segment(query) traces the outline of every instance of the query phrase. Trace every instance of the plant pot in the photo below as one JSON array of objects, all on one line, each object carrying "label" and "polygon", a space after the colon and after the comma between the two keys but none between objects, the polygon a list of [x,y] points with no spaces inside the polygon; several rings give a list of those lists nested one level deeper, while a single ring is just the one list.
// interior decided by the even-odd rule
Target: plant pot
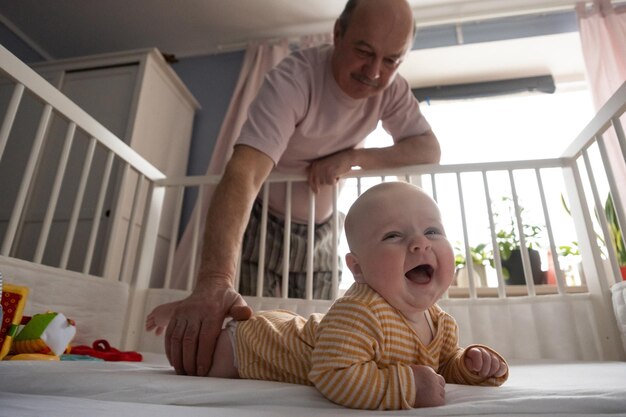
[{"label": "plant pot", "polygon": [[[525,285],[526,283],[521,253],[519,249],[512,250],[509,258],[505,260],[502,260],[502,266],[507,269],[509,276],[506,280],[506,285]],[[546,284],[546,274],[541,268],[541,258],[539,252],[533,249],[528,249],[534,285]]]},{"label": "plant pot", "polygon": [[620,266],[620,271],[622,278],[623,281],[626,281],[626,265],[622,266]]},{"label": "plant pot", "polygon": [[[475,287],[487,287],[486,273],[486,269],[484,265],[477,264],[473,264],[472,268],[473,276]],[[459,287],[469,287],[469,276],[468,271],[466,266],[462,266],[455,272],[456,284]]]}]

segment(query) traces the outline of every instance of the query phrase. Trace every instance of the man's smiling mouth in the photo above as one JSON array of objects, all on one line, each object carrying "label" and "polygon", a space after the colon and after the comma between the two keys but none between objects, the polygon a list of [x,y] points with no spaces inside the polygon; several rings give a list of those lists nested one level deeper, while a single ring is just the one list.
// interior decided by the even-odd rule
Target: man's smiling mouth
[{"label": "man's smiling mouth", "polygon": [[414,268],[406,272],[405,276],[412,282],[419,284],[424,284],[429,283],[432,277],[434,272],[434,268],[430,265],[426,264],[422,264],[417,266]]},{"label": "man's smiling mouth", "polygon": [[379,84],[377,80],[371,80],[361,75],[357,74],[353,74],[352,77],[357,81],[372,88],[378,88]]}]

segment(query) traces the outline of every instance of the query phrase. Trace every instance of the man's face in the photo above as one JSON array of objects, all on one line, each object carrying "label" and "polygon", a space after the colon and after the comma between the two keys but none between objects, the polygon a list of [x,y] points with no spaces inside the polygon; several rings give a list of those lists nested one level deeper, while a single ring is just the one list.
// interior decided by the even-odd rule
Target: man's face
[{"label": "man's face", "polygon": [[335,79],[340,87],[346,94],[355,99],[366,98],[380,93],[391,83],[396,75],[399,66],[411,45],[412,39],[412,20],[410,16],[398,15],[398,11],[382,8],[357,6],[345,31],[342,35],[338,23],[335,25],[334,42],[335,47],[332,60],[332,69]]}]

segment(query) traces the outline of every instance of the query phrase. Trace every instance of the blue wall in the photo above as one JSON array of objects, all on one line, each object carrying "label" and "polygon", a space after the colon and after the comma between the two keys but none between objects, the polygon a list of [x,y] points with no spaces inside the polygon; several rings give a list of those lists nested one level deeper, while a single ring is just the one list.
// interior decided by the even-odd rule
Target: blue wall
[{"label": "blue wall", "polygon": [[196,113],[188,165],[188,175],[204,175],[206,171],[219,131],[237,81],[245,51],[182,59],[171,66],[203,107]]},{"label": "blue wall", "polygon": [[[171,66],[199,102],[202,108],[197,112],[194,121],[193,132],[188,163],[188,175],[205,175],[213,149],[237,82],[245,51],[228,53],[183,59]],[[191,214],[196,197],[197,192],[187,192],[185,196],[181,218],[181,233]]]}]

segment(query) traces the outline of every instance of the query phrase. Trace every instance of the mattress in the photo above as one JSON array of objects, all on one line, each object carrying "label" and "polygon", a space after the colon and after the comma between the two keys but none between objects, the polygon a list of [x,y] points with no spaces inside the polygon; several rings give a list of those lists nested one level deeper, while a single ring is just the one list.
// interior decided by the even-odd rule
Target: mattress
[{"label": "mattress", "polygon": [[[62,362],[0,361],[0,416],[47,416],[51,417],[86,416],[279,416],[360,415],[362,411],[343,408],[328,401],[312,387],[277,382],[190,377],[176,375],[162,355],[146,354],[145,362],[106,362],[74,361]],[[614,415],[626,416],[626,362],[536,362],[515,362],[511,364],[510,379],[501,387],[477,387],[448,384],[446,388],[446,405],[441,407],[390,412],[372,411],[366,415],[474,416],[495,415],[595,416]]]}]

